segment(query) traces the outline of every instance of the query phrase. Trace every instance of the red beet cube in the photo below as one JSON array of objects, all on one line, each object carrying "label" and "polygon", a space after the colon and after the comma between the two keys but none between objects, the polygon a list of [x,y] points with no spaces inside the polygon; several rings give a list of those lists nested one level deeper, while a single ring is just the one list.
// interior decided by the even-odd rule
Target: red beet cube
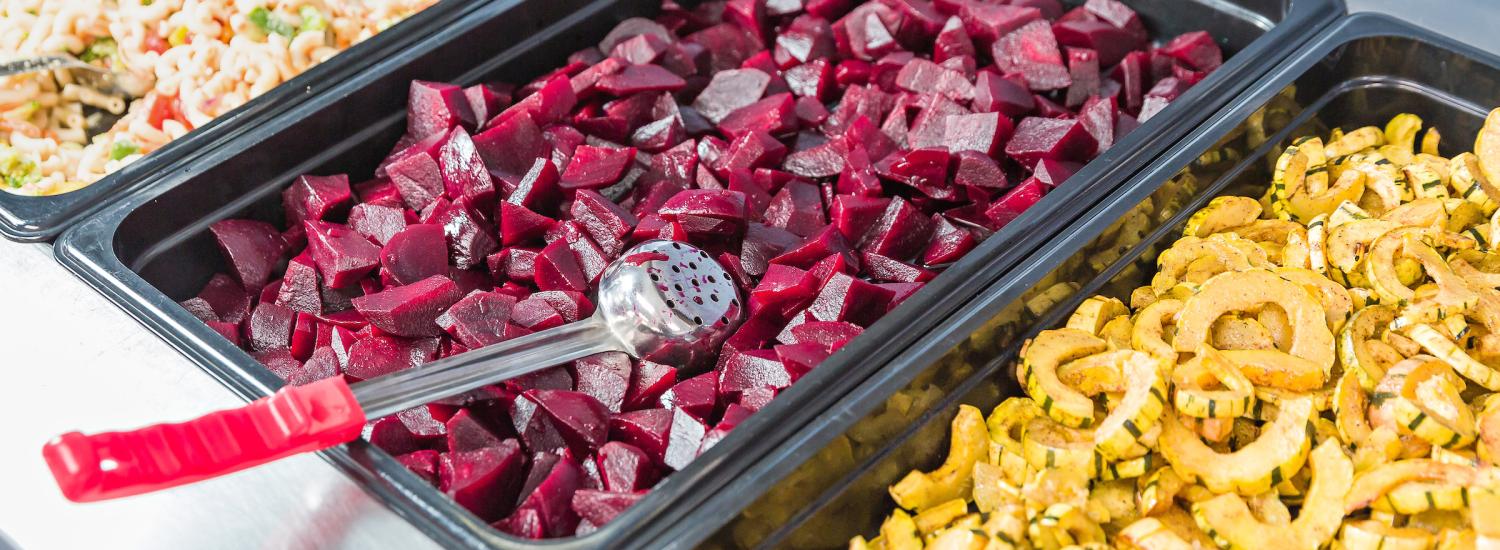
[{"label": "red beet cube", "polygon": [[1094,139],[1079,121],[1032,117],[1028,117],[1019,123],[1012,138],[1007,144],[1005,150],[1006,154],[1024,166],[1034,167],[1039,160],[1044,159],[1079,161],[1088,161],[1098,146]]},{"label": "red beet cube", "polygon": [[1021,74],[1031,90],[1051,90],[1065,88],[1071,84],[1071,79],[1051,28],[1045,21],[1037,20],[1029,23],[1001,37],[993,46],[992,53],[997,64],[1003,71]]},{"label": "red beet cube", "polygon": [[457,287],[452,280],[442,276],[433,276],[416,283],[395,287],[354,299],[353,305],[373,325],[383,331],[391,334],[410,337],[435,336],[442,334],[442,329],[435,323],[435,319],[460,299]]}]

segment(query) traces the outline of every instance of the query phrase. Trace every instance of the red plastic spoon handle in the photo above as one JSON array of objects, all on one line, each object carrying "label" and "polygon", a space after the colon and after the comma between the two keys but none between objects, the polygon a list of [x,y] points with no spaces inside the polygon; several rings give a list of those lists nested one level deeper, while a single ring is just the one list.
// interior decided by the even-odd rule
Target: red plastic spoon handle
[{"label": "red plastic spoon handle", "polygon": [[237,408],[215,412],[183,423],[159,424],[131,431],[87,435],[76,432],[65,434],[44,445],[43,455],[65,497],[76,502],[97,501],[133,495],[181,485],[238,471],[291,455],[323,449],[357,439],[366,419],[348,384],[338,377],[302,386],[288,386],[270,396]]}]

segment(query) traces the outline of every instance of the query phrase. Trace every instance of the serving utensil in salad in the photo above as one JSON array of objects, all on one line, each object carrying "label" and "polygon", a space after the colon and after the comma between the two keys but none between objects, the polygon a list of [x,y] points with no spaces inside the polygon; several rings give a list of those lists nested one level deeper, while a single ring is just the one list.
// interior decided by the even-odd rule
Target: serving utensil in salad
[{"label": "serving utensil in salad", "polygon": [[[131,73],[115,71],[87,62],[66,54],[52,54],[48,55],[0,59],[0,77],[62,70],[68,72],[72,83],[92,90],[102,96],[124,97],[127,105],[129,99],[143,96],[151,90],[151,83]],[[124,112],[122,107],[119,113],[97,108],[86,119],[85,133],[90,137],[110,129]]]},{"label": "serving utensil in salad", "polygon": [[44,445],[43,454],[65,497],[78,502],[103,500],[154,491],[222,475],[300,453],[320,450],[358,439],[366,422],[439,399],[599,353],[617,351],[665,364],[681,366],[701,363],[716,355],[725,338],[737,326],[744,311],[735,286],[726,271],[702,250],[680,242],[649,240],[626,251],[602,272],[596,311],[590,318],[428,363],[418,367],[351,384],[339,376],[301,386],[290,386],[242,407],[216,412],[183,423],[155,425],[131,431],[92,434],[67,433]]}]

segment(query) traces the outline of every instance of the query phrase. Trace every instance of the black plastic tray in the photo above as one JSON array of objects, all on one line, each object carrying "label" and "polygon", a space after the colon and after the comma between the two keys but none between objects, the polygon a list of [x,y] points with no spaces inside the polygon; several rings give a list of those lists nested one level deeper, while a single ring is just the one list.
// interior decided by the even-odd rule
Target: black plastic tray
[{"label": "black plastic tray", "polygon": [[[282,384],[272,374],[174,303],[193,294],[223,264],[205,227],[218,219],[247,216],[278,220],[280,189],[297,174],[373,167],[402,131],[407,81],[416,78],[467,83],[497,78],[523,82],[560,64],[567,54],[596,41],[620,18],[653,13],[656,0],[559,0],[485,6],[451,27],[373,65],[369,70],[270,120],[259,131],[248,133],[158,177],[144,188],[69,231],[57,244],[59,261],[246,399],[264,396]],[[468,546],[647,547],[648,531],[661,529],[693,511],[696,503],[713,495],[799,427],[805,425],[927,331],[939,325],[980,290],[1041,245],[1084,207],[1090,206],[1197,125],[1312,33],[1342,12],[1338,0],[1144,0],[1133,2],[1153,29],[1165,37],[1192,30],[1210,30],[1234,56],[1217,71],[986,242],[735,430],[730,436],[601,531],[582,538],[535,542],[518,540],[492,530],[409,473],[387,455],[360,442],[326,454],[397,511],[445,543]]]},{"label": "black plastic tray", "polygon": [[64,194],[43,197],[23,196],[0,191],[0,235],[15,241],[36,242],[52,240],[77,221],[152,178],[154,174],[192,162],[197,153],[245,133],[255,131],[266,118],[304,101],[336,83],[346,81],[373,63],[407,47],[421,38],[439,32],[480,3],[474,0],[442,0],[303,73],[142,158],[84,188]]},{"label": "black plastic tray", "polygon": [[[1149,282],[1157,251],[1176,240],[1187,217],[1215,197],[1230,194],[1259,197],[1270,183],[1269,163],[1293,137],[1383,123],[1398,113],[1411,112],[1442,131],[1445,155],[1469,150],[1489,108],[1500,104],[1500,58],[1381,15],[1363,14],[1342,18],[1101,203],[1097,204],[946,324],[906,350],[888,368],[866,382],[742,476],[658,538],[661,547],[687,546],[730,547],[752,541],[768,547],[842,547],[852,535],[876,535],[878,524],[893,507],[886,488],[912,468],[932,469],[942,462],[948,447],[949,424],[959,404],[972,404],[987,413],[1005,397],[1019,394],[1012,367],[1021,342],[1043,329],[1061,325],[1082,300],[1099,293],[1128,300],[1129,290]],[[1118,231],[1127,216],[1145,215],[1142,231]],[[1061,283],[1069,290],[1047,297],[1045,291]],[[923,391],[935,397],[923,403]]]}]

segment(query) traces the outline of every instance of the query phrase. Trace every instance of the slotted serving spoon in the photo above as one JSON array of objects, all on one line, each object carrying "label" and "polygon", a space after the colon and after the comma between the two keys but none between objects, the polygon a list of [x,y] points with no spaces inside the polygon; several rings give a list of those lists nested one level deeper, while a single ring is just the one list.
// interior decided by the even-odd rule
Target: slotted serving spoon
[{"label": "slotted serving spoon", "polygon": [[714,356],[725,338],[738,324],[743,311],[736,288],[723,268],[703,251],[683,243],[655,240],[634,246],[606,268],[601,277],[596,312],[590,318],[350,385],[340,376],[301,386],[288,386],[270,396],[238,408],[219,411],[183,423],[159,424],[135,430],[87,435],[77,432],[65,433],[44,446],[43,454],[64,496],[76,502],[105,500],[158,490],[230,473],[296,454],[320,450],[358,439],[365,423],[413,407],[594,354],[615,351],[675,366],[695,364]]}]

